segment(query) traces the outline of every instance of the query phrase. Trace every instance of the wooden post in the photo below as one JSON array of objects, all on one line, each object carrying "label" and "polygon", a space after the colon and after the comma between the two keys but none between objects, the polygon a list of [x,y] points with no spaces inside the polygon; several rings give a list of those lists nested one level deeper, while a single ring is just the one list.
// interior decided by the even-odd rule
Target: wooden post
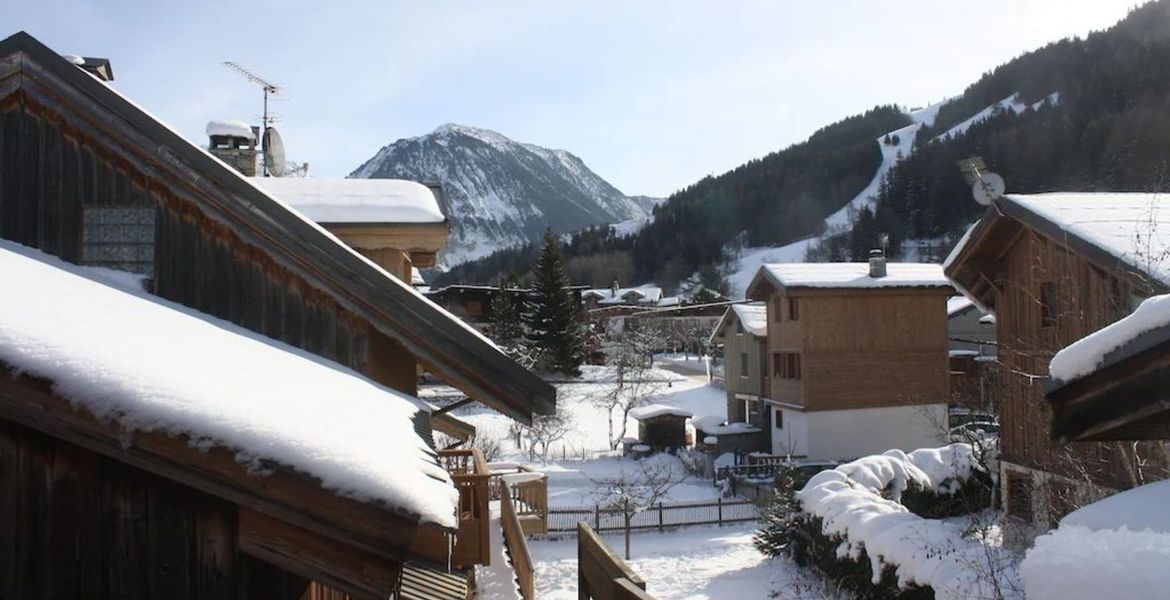
[{"label": "wooden post", "polygon": [[659,527],[660,533],[664,530],[663,527],[664,522],[663,515],[663,507],[662,502],[659,502],[658,505]]},{"label": "wooden post", "polygon": [[723,522],[723,509],[722,496],[717,497],[718,521],[720,527]]},{"label": "wooden post", "polygon": [[595,528],[599,531],[601,530],[600,519],[600,513],[599,504],[595,504]]}]

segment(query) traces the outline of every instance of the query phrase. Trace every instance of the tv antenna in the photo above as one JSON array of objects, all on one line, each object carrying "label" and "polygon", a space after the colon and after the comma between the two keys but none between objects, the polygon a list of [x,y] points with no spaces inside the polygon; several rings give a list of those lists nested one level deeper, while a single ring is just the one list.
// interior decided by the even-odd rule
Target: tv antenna
[{"label": "tv antenna", "polygon": [[956,162],[958,166],[968,184],[972,186],[972,193],[976,202],[983,206],[989,206],[1006,192],[1005,180],[999,175],[988,170],[981,156],[973,156]]},{"label": "tv antenna", "polygon": [[281,87],[256,74],[235,62],[231,61],[226,61],[222,64],[235,71],[253,83],[261,86],[263,92],[262,141],[264,145],[265,155],[263,176],[268,176],[271,170],[270,165],[269,141],[275,139],[276,150],[279,155],[276,166],[277,175],[283,174],[284,166],[284,150],[278,134],[270,135],[270,125],[276,121],[275,115],[270,115],[268,110],[269,96],[283,91]]}]

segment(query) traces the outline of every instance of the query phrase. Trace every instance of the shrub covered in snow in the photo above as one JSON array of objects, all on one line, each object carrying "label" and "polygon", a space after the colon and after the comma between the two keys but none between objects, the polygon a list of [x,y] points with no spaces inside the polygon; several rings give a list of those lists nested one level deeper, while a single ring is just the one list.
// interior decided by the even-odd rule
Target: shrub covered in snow
[{"label": "shrub covered in snow", "polygon": [[1018,588],[1010,572],[986,572],[977,568],[999,550],[965,537],[961,526],[934,519],[979,511],[990,503],[991,479],[978,464],[969,445],[955,444],[941,448],[917,450],[909,454],[894,449],[882,455],[865,457],[815,475],[804,488],[787,499],[780,487],[771,507],[765,510],[764,527],[757,539],[761,551],[785,554],[802,565],[812,566],[839,585],[866,597],[926,597],[949,598],[1000,597],[1003,590]]}]

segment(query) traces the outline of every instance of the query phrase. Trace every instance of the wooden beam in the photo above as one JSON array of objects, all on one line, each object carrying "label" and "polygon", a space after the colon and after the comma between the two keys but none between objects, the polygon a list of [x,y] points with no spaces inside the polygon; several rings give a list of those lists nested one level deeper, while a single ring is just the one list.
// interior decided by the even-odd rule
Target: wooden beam
[{"label": "wooden beam", "polygon": [[357,599],[381,600],[397,594],[402,571],[402,562],[370,554],[258,512],[241,507],[239,514],[238,543],[242,552],[306,578],[344,592]]},{"label": "wooden beam", "polygon": [[426,547],[415,542],[429,530],[442,531],[436,526],[422,526],[416,519],[394,512],[386,507],[342,497],[322,487],[319,480],[273,463],[268,474],[258,475],[236,460],[232,450],[219,447],[204,451],[190,445],[186,436],[173,437],[160,433],[144,431],[127,432],[114,423],[102,421],[52,393],[48,381],[24,376],[12,377],[6,366],[0,363],[0,416],[17,423],[168,479],[204,492],[375,555],[400,561],[417,545],[415,554],[438,563],[446,560],[446,547]]}]

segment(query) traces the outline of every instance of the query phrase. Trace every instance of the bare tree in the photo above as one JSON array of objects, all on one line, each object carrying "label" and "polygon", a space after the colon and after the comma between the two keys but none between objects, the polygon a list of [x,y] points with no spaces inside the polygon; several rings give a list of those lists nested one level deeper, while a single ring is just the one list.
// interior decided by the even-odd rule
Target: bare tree
[{"label": "bare tree", "polygon": [[638,468],[633,471],[623,470],[618,476],[591,480],[595,486],[594,495],[601,510],[622,515],[623,520],[625,560],[630,560],[630,539],[633,519],[635,515],[646,510],[666,497],[670,490],[682,481],[682,475],[675,472],[671,462],[652,458],[634,461]]},{"label": "bare tree", "polygon": [[[626,436],[629,413],[635,408],[647,404],[649,400],[661,391],[664,382],[654,377],[650,360],[654,346],[657,341],[656,330],[629,329],[623,333],[613,364],[615,368],[615,381],[605,394],[596,399],[595,404],[608,412],[610,450],[615,450],[617,446]],[[614,429],[615,412],[619,414],[620,431],[615,434]]]},{"label": "bare tree", "polygon": [[438,449],[446,449],[458,447],[479,449],[487,462],[492,462],[499,458],[503,450],[503,444],[500,438],[477,430],[475,434],[465,440],[461,440],[440,432],[434,433],[435,444]]},{"label": "bare tree", "polygon": [[572,420],[570,415],[559,407],[554,414],[534,416],[532,425],[524,429],[524,436],[527,442],[527,450],[530,460],[534,460],[539,455],[541,462],[547,462],[548,451],[552,443],[562,440],[572,428]]}]

